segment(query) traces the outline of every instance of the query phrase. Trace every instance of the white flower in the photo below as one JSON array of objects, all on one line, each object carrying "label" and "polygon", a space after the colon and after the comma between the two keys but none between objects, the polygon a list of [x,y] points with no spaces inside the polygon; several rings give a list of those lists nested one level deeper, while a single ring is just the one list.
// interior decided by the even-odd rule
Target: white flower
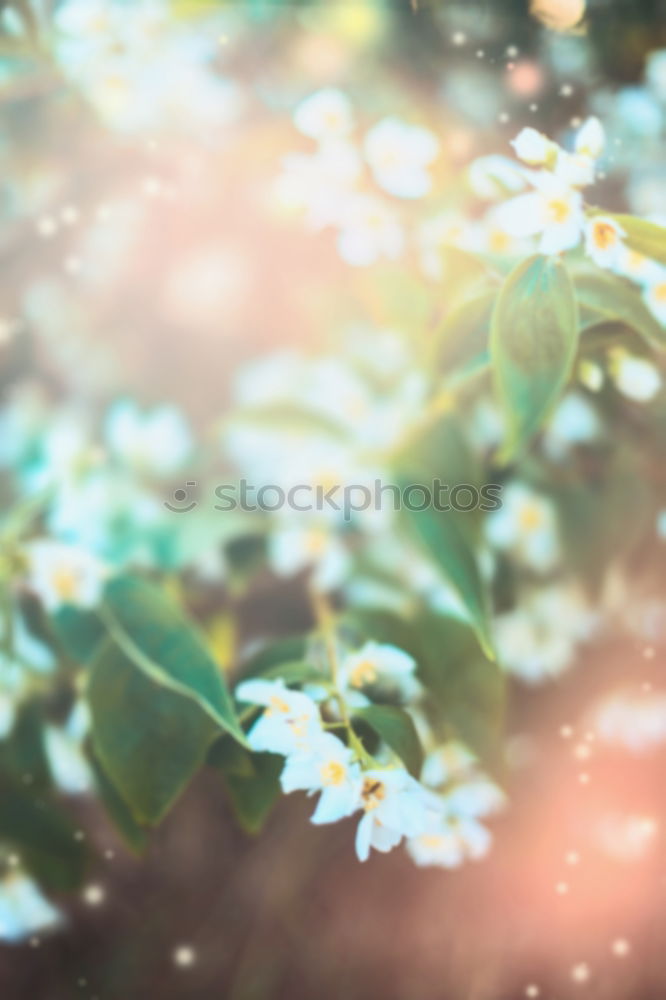
[{"label": "white flower", "polygon": [[297,106],[294,113],[294,123],[300,132],[320,142],[339,139],[347,135],[352,127],[352,111],[350,101],[343,92],[335,88],[325,88],[310,95]]},{"label": "white flower", "polygon": [[489,215],[492,222],[510,235],[519,238],[542,234],[538,250],[544,254],[556,254],[572,248],[579,244],[584,222],[581,194],[550,173],[544,171],[532,174],[530,178],[536,190],[513,198],[496,207]]},{"label": "white flower", "polygon": [[662,387],[662,380],[660,372],[652,362],[646,359],[632,356],[622,353],[612,358],[611,369],[611,374],[618,391],[631,400],[638,402],[649,402],[655,397]]},{"label": "white flower", "polygon": [[70,604],[86,608],[94,607],[100,600],[108,571],[103,563],[83,548],[47,539],[38,539],[25,546],[28,563],[28,582],[40,598],[47,610],[54,611],[64,605]]},{"label": "white flower", "polygon": [[66,794],[76,795],[89,792],[93,785],[91,770],[83,753],[80,741],[76,739],[65,729],[50,725],[45,728],[44,736],[45,748],[51,772],[55,783],[59,790]]},{"label": "white flower", "polygon": [[364,813],[357,830],[356,839],[356,851],[360,862],[368,859],[371,847],[385,854],[398,844],[404,836],[416,836],[426,831],[432,822],[432,815],[440,808],[438,799],[402,768],[371,770],[364,772],[361,794],[361,803]]},{"label": "white flower", "polygon": [[323,592],[338,587],[343,581],[349,568],[350,560],[348,551],[334,531],[327,524],[304,524],[294,523],[276,529],[271,532],[268,542],[268,560],[273,570],[280,576],[291,576],[309,567],[313,567],[312,583]]},{"label": "white flower", "polygon": [[450,791],[446,793],[443,800],[447,814],[454,817],[478,818],[487,816],[500,810],[506,804],[506,796],[497,785],[484,775],[475,775],[461,781]]},{"label": "white flower", "polygon": [[283,791],[287,794],[296,790],[303,790],[312,794],[321,792],[317,806],[311,818],[314,825],[335,822],[349,815],[361,807],[362,780],[360,766],[354,762],[352,751],[336,737],[329,733],[322,733],[307,750],[294,752],[287,759],[280,779]]},{"label": "white flower", "polygon": [[288,211],[302,212],[308,225],[315,230],[336,225],[343,216],[355,183],[361,172],[362,162],[358,151],[349,143],[342,139],[337,141],[329,141],[312,154],[290,154],[282,159],[282,172],[275,182],[274,195],[277,206]]},{"label": "white flower", "polygon": [[490,200],[503,195],[508,191],[515,193],[523,189],[526,183],[522,171],[513,161],[506,157],[498,154],[492,154],[475,159],[471,164],[468,172],[469,182],[473,191],[478,197]]},{"label": "white flower", "polygon": [[50,930],[62,922],[62,915],[41,893],[36,883],[25,874],[18,872],[6,876],[0,883],[0,941],[19,942],[39,932]]},{"label": "white flower", "polygon": [[597,216],[586,221],[585,226],[585,250],[599,267],[616,268],[620,259],[620,252],[623,248],[622,239],[627,234],[611,217]]},{"label": "white flower", "polygon": [[559,541],[557,531],[555,508],[551,501],[535,492],[523,483],[514,482],[506,486],[502,495],[502,507],[488,516],[485,523],[486,537],[491,546],[502,551],[510,551],[521,563],[539,572],[547,572],[557,563],[559,556]]},{"label": "white flower", "polygon": [[257,752],[264,751],[287,755],[299,751],[305,751],[322,733],[318,706],[307,694],[287,688],[282,680],[251,679],[240,683],[236,689],[236,696],[240,701],[265,706],[265,710],[249,731],[247,739],[250,747]]},{"label": "white flower", "polygon": [[595,177],[595,161],[585,154],[572,154],[564,150],[559,149],[554,169],[554,175],[560,182],[569,187],[580,188],[593,184]]},{"label": "white flower", "polygon": [[553,157],[557,149],[556,145],[543,134],[530,127],[524,127],[511,143],[519,159],[532,166],[542,166],[547,164]]},{"label": "white flower", "polygon": [[406,198],[419,198],[431,189],[431,178],[426,169],[438,155],[439,143],[435,135],[425,128],[409,125],[395,118],[385,118],[370,129],[365,138],[364,147],[366,158],[380,187],[394,195]]},{"label": "white flower", "polygon": [[598,118],[592,116],[585,121],[577,133],[575,141],[575,153],[589,157],[594,160],[598,159],[603,150],[605,142],[605,136],[603,127]]},{"label": "white flower", "polygon": [[[662,281],[666,285],[666,270],[654,261],[621,243],[618,252],[614,270],[619,274],[643,285],[645,289]],[[666,286],[662,295],[666,298]]]},{"label": "white flower", "polygon": [[416,662],[410,655],[393,645],[369,641],[358,650],[345,656],[340,666],[340,685],[347,692],[351,704],[362,705],[368,704],[368,699],[362,694],[363,688],[378,687],[391,690],[405,701],[413,700],[420,694],[421,688],[415,677]]},{"label": "white flower", "polygon": [[559,461],[565,458],[573,446],[590,443],[598,439],[602,431],[602,425],[595,409],[581,393],[569,392],[563,397],[548,423],[543,436],[543,448],[550,458]]},{"label": "white flower", "polygon": [[403,252],[404,238],[402,228],[390,208],[377,198],[360,194],[349,198],[344,207],[339,221],[338,250],[341,256],[346,262],[355,266],[367,266],[383,256],[394,260]]},{"label": "white flower", "polygon": [[462,775],[470,772],[476,764],[476,759],[467,746],[457,741],[451,740],[434,748],[426,755],[421,773],[421,779],[426,786],[435,789],[441,788],[448,783]]},{"label": "white flower", "polygon": [[598,621],[578,588],[567,584],[555,584],[535,591],[523,598],[515,610],[502,614],[495,619],[494,632],[499,661],[507,671],[528,683],[537,683],[558,676],[570,667],[574,661],[578,644],[587,640],[594,634]]},{"label": "white flower", "polygon": [[646,61],[646,80],[651,89],[661,101],[666,102],[666,49],[661,48],[648,54]]},{"label": "white flower", "polygon": [[458,867],[466,860],[479,860],[487,854],[491,846],[492,838],[488,830],[474,818],[466,817],[451,819],[442,815],[436,818],[431,829],[407,840],[406,847],[410,856],[418,867],[439,867],[450,869]]},{"label": "white flower", "polygon": [[148,413],[142,413],[133,401],[123,400],[114,404],[106,415],[105,434],[109,448],[119,459],[140,471],[159,476],[167,476],[176,472],[184,463],[193,448],[190,432],[182,416],[175,407],[167,405],[159,407]]},{"label": "white flower", "polygon": [[594,729],[601,739],[608,744],[619,745],[634,753],[648,752],[666,742],[666,692],[633,693],[626,691],[618,691],[606,696],[593,710],[591,720]]},{"label": "white flower", "polygon": [[651,279],[644,289],[644,301],[654,316],[662,325],[666,325],[666,269],[659,269],[658,273],[653,273],[650,275]]}]

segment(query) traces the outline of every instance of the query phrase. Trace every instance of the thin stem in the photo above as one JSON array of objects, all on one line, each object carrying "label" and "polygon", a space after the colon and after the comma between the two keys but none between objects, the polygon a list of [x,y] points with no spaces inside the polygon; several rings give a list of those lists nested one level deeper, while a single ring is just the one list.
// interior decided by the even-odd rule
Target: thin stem
[{"label": "thin stem", "polygon": [[332,684],[332,695],[339,707],[340,715],[340,723],[335,725],[344,727],[351,748],[360,762],[367,764],[373,762],[353,728],[347,705],[339,686],[339,663],[337,651],[334,613],[325,595],[313,587],[309,591],[314,614],[324,642],[331,672]]}]

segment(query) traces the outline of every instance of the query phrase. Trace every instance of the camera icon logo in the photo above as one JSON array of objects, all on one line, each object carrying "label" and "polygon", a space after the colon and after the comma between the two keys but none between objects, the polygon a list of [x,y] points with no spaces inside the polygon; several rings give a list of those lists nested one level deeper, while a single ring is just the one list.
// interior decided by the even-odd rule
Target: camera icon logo
[{"label": "camera icon logo", "polygon": [[172,512],[183,513],[193,510],[197,505],[197,501],[192,499],[188,504],[189,495],[188,488],[196,488],[198,482],[194,481],[187,481],[185,485],[186,489],[180,488],[176,489],[172,496],[175,505],[168,501],[164,501],[164,506]]}]

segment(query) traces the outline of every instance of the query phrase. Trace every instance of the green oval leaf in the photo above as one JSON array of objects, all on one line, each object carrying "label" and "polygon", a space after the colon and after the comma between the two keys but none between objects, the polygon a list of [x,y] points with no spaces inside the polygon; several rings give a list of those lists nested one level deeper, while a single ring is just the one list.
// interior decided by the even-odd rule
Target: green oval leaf
[{"label": "green oval leaf", "polygon": [[364,708],[358,708],[354,710],[353,717],[362,720],[368,724],[379,736],[400,758],[409,772],[418,779],[423,762],[423,750],[413,721],[410,715],[402,709],[394,706],[372,705]]},{"label": "green oval leaf", "polygon": [[420,511],[407,511],[417,535],[441,570],[446,580],[456,592],[465,608],[470,622],[485,653],[492,659],[494,655],[489,622],[488,599],[471,543],[453,512],[439,512],[428,509]]},{"label": "green oval leaf", "polygon": [[87,687],[87,695],[92,717],[92,739],[95,753],[105,773],[129,807],[134,818],[141,824],[155,825],[163,818],[205,759],[210,745],[220,729],[195,701],[178,693],[149,675],[110,638],[93,661]]},{"label": "green oval leaf", "polygon": [[576,352],[579,323],[574,287],[564,263],[557,258],[539,255],[529,258],[514,269],[505,282],[495,306],[491,322],[490,350],[497,395],[509,428],[509,436],[502,450],[501,460],[508,460],[523,450],[551,410],[569,377]]},{"label": "green oval leaf", "polygon": [[597,270],[581,270],[574,277],[578,300],[584,314],[591,313],[597,323],[612,321],[622,322],[636,331],[653,347],[660,349],[666,348],[666,328],[662,327],[650,312],[634,288],[621,279],[609,275]]},{"label": "green oval leaf", "polygon": [[201,635],[176,606],[155,586],[137,577],[126,576],[112,580],[106,589],[102,616],[109,633],[128,658],[153,681],[197,703],[213,721],[244,744],[245,738],[219,668],[209,652]]}]

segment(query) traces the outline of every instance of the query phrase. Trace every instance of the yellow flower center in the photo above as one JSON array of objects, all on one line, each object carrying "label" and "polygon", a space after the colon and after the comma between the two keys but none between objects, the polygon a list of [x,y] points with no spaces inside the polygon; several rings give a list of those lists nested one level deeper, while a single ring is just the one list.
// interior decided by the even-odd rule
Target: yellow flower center
[{"label": "yellow flower center", "polygon": [[423,847],[435,849],[440,847],[444,838],[439,834],[423,834],[418,838],[419,842]]},{"label": "yellow flower center", "polygon": [[64,601],[71,601],[75,598],[77,591],[77,577],[75,573],[72,569],[65,567],[61,567],[54,572],[52,580],[53,589],[60,599]]},{"label": "yellow flower center", "polygon": [[364,811],[370,811],[376,808],[386,796],[386,786],[380,781],[373,778],[365,778],[361,794]]},{"label": "yellow flower center", "polygon": [[346,770],[343,764],[337,761],[330,761],[323,765],[320,771],[322,782],[326,786],[338,786],[344,782],[346,775]]},{"label": "yellow flower center", "polygon": [[618,235],[616,229],[608,223],[602,222],[596,222],[593,228],[593,240],[595,244],[599,249],[604,250],[615,245],[618,241]]},{"label": "yellow flower center", "polygon": [[324,552],[326,544],[326,535],[322,532],[317,532],[313,531],[308,534],[305,544],[305,547],[308,554],[314,556],[319,556]]},{"label": "yellow flower center", "polygon": [[489,235],[489,248],[491,252],[502,252],[506,250],[510,243],[509,236],[501,230],[493,229]]},{"label": "yellow flower center", "polygon": [[662,303],[666,303],[666,282],[662,282],[654,288],[654,297],[657,302]]},{"label": "yellow flower center", "polygon": [[336,111],[330,110],[325,113],[324,118],[325,124],[328,129],[337,130],[341,124],[341,115]]},{"label": "yellow flower center", "polygon": [[350,674],[350,684],[354,687],[359,688],[367,684],[371,684],[377,679],[378,673],[376,665],[370,660],[366,659],[357,664],[352,670]]},{"label": "yellow flower center", "polygon": [[270,697],[270,701],[265,713],[266,715],[283,714],[289,713],[290,709],[288,703],[283,699],[276,695]]},{"label": "yellow flower center", "polygon": [[550,199],[547,204],[547,212],[551,221],[556,224],[561,224],[568,220],[571,213],[571,206],[565,199]]},{"label": "yellow flower center", "polygon": [[540,508],[534,504],[525,504],[521,510],[518,518],[521,529],[528,532],[536,529],[541,525],[543,518]]}]

